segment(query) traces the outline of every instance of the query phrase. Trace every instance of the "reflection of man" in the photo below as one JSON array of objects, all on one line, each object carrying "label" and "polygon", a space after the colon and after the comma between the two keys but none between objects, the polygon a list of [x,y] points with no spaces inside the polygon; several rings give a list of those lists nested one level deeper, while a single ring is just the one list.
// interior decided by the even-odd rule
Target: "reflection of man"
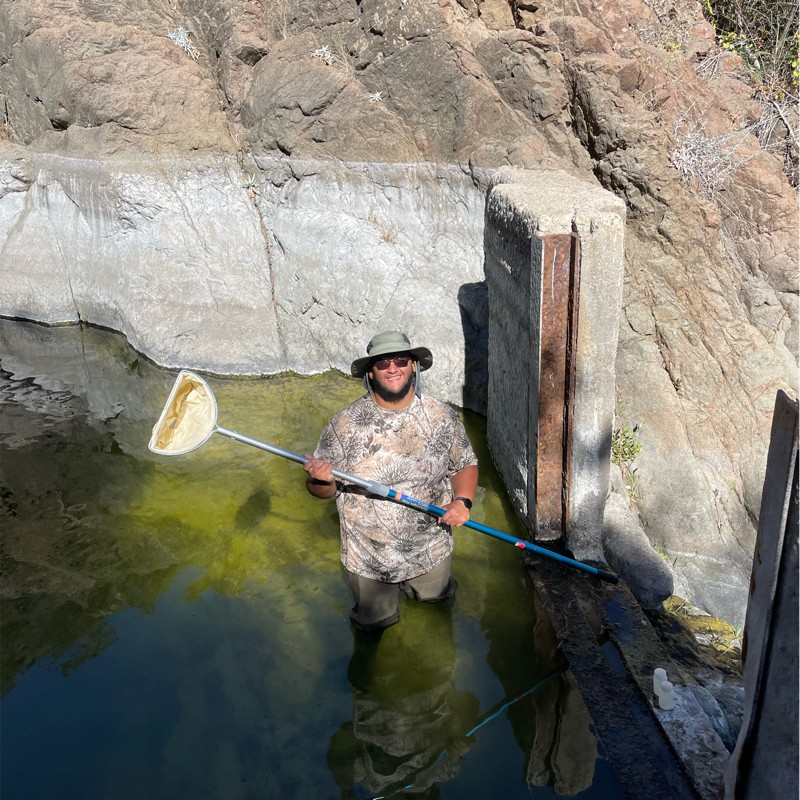
[{"label": "reflection of man", "polygon": [[[352,362],[351,374],[364,378],[368,393],[335,415],[324,430],[313,458],[305,464],[308,491],[318,498],[336,498],[341,530],[341,559],[356,603],[350,616],[356,628],[365,631],[387,628],[399,620],[398,599],[401,591],[421,601],[435,602],[453,597],[457,585],[449,572],[453,544],[450,526],[461,526],[467,521],[478,479],[477,460],[460,421],[452,408],[420,391],[420,373],[432,366],[433,356],[426,347],[413,347],[406,334],[390,330],[377,335],[367,345],[367,356]],[[422,501],[445,509],[440,520],[420,511],[372,496],[362,489],[334,481],[332,469],[373,480]]]},{"label": "reflection of man", "polygon": [[403,796],[453,778],[459,770],[459,759],[475,741],[465,736],[478,714],[478,702],[472,693],[454,690],[455,654],[451,615],[445,608],[431,609],[411,615],[397,635],[388,634],[381,640],[379,635],[355,631],[354,650],[348,673],[353,690],[352,720],[346,723],[331,737],[328,753],[329,766],[344,798],[380,795],[388,798],[406,787],[412,787]]}]

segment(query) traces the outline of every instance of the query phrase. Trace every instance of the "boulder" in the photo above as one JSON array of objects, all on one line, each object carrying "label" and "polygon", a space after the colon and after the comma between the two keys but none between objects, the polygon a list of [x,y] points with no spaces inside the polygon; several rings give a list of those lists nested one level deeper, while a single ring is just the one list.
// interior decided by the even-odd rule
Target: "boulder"
[{"label": "boulder", "polygon": [[644,609],[660,608],[661,603],[673,594],[673,576],[666,563],[653,548],[644,532],[636,514],[630,507],[625,495],[611,492],[606,503],[602,534],[602,544],[607,563],[625,582],[633,595]]}]

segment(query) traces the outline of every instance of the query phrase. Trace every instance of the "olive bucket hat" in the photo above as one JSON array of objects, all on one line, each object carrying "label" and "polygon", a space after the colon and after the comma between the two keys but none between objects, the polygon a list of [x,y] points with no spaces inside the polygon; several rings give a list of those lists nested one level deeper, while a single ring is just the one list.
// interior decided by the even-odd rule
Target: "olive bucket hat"
[{"label": "olive bucket hat", "polygon": [[369,370],[370,364],[380,356],[392,354],[410,353],[414,359],[418,361],[420,370],[427,370],[432,366],[433,358],[431,351],[424,347],[412,347],[408,335],[397,331],[384,331],[373,337],[367,345],[367,356],[354,360],[351,366],[351,374],[355,377],[363,377]]}]

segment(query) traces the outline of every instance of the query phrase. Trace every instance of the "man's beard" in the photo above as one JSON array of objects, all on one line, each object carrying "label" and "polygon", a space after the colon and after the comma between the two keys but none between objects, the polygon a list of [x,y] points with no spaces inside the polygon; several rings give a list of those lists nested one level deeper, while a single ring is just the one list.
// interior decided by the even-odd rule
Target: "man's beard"
[{"label": "man's beard", "polygon": [[410,392],[414,382],[415,375],[413,372],[408,378],[404,385],[396,390],[393,390],[382,385],[376,380],[370,381],[373,392],[386,402],[394,403],[403,400]]}]

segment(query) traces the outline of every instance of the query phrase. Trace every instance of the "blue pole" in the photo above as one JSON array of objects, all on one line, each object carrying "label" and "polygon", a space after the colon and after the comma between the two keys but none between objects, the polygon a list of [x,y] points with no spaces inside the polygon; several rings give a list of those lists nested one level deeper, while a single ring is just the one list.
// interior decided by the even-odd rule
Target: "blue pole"
[{"label": "blue pole", "polygon": [[[468,519],[464,526],[509,543],[521,549],[525,549],[540,555],[557,561],[571,567],[579,569],[611,583],[618,583],[618,576],[610,572],[584,563],[544,548],[527,541],[474,521]],[[438,517],[443,516],[446,512],[442,508],[420,501],[389,488],[388,497],[398,502]]]},{"label": "blue pole", "polygon": [[[618,583],[618,576],[612,573],[565,556],[482,524],[468,520],[464,526],[545,557],[596,576],[605,581],[612,583]],[[441,517],[446,513],[443,509],[408,496],[377,482],[357,477],[334,469],[333,473],[334,477],[361,487],[380,497],[385,497],[434,516]],[[234,440],[250,445],[304,465],[309,459],[305,456],[284,449],[216,425],[214,431]]]}]

